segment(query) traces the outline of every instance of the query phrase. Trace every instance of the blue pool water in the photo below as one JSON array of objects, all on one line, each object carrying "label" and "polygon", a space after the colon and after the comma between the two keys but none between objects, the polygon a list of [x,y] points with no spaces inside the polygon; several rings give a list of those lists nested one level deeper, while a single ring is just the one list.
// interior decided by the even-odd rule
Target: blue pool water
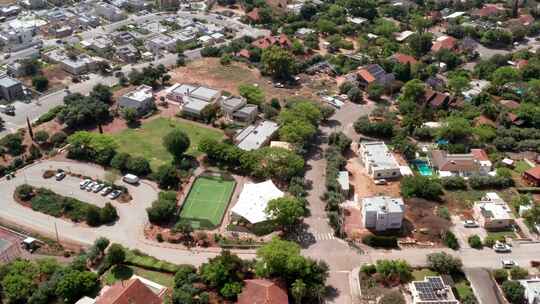
[{"label": "blue pool water", "polygon": [[432,170],[426,161],[422,160],[415,160],[413,162],[416,167],[421,175],[426,176],[432,176],[433,174]]}]

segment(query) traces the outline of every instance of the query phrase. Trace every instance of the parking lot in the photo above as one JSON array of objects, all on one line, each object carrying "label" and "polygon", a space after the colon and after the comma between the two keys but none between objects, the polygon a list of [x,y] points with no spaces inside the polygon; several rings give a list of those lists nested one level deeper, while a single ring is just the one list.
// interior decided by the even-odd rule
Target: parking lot
[{"label": "parking lot", "polygon": [[470,236],[477,235],[482,239],[487,238],[487,233],[485,229],[481,227],[468,228],[464,226],[464,220],[457,216],[452,216],[452,223],[455,225],[451,229],[458,239],[459,243],[462,248],[471,248],[468,243],[468,239]]}]

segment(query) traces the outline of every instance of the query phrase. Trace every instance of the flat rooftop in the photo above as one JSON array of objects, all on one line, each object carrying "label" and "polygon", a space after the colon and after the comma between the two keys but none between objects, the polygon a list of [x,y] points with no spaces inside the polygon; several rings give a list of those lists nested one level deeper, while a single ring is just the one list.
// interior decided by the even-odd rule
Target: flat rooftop
[{"label": "flat rooftop", "polygon": [[367,159],[371,162],[372,166],[376,166],[377,168],[384,169],[391,169],[400,168],[396,160],[387,147],[383,142],[361,142],[361,146],[364,148],[364,152]]},{"label": "flat rooftop", "polygon": [[251,125],[247,127],[239,133],[236,137],[236,139],[238,142],[237,146],[241,149],[247,151],[254,150],[259,148],[263,146],[275,133],[279,129],[279,125],[277,123],[270,121],[264,121],[256,125]]}]

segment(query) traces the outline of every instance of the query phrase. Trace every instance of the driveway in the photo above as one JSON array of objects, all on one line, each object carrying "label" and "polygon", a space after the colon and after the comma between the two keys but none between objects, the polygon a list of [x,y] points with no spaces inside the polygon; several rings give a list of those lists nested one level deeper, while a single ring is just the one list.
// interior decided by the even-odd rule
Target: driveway
[{"label": "driveway", "polygon": [[471,248],[468,243],[468,239],[470,236],[477,235],[483,240],[488,235],[485,229],[481,227],[472,228],[468,228],[464,226],[463,221],[459,216],[452,216],[452,223],[455,224],[451,227],[451,231],[455,234],[457,238],[461,248]]},{"label": "driveway", "polygon": [[468,279],[471,283],[471,286],[476,296],[480,303],[499,304],[507,303],[504,299],[491,276],[488,269],[478,268],[470,268],[464,270],[465,273]]},{"label": "driveway", "polygon": [[[59,168],[79,174],[104,179],[105,171],[99,166],[74,162],[44,161],[18,171],[17,175],[13,180],[0,179],[0,217],[4,220],[37,232],[54,239],[56,228],[61,241],[74,242],[89,245],[93,243],[95,239],[102,236],[132,249],[138,249],[157,258],[180,264],[185,263],[199,265],[217,254],[221,250],[193,251],[185,250],[181,246],[170,244],[164,244],[145,239],[143,232],[147,221],[146,209],[157,197],[158,191],[156,185],[145,180],[138,186],[129,185],[119,181],[118,183],[127,187],[133,199],[130,203],[123,204],[116,201],[111,202],[116,208],[120,219],[111,226],[88,227],[83,224],[57,218],[32,210],[17,203],[13,198],[13,194],[17,186],[26,183],[35,186],[43,186],[66,196],[72,196],[93,204],[102,205],[107,201],[98,195],[81,191],[78,187],[79,180],[68,176],[64,181],[58,182],[53,179],[43,179],[42,175],[45,170],[55,170]],[[242,258],[254,258],[253,251],[237,252]]]}]

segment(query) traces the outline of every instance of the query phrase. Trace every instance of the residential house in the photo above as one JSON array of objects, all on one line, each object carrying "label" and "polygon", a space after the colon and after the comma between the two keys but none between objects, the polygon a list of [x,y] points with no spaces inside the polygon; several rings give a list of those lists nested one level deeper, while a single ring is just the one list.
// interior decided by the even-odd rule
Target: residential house
[{"label": "residential house", "polygon": [[540,278],[536,276],[536,278],[527,279],[523,280],[519,280],[519,283],[525,288],[524,295],[527,304],[539,304],[540,302]]},{"label": "residential house", "polygon": [[180,1],[178,0],[157,0],[157,6],[162,10],[174,10],[178,9],[180,5]]},{"label": "residential house", "polygon": [[255,150],[260,148],[268,144],[278,131],[279,127],[277,123],[270,121],[265,120],[257,124],[251,125],[245,128],[241,131],[235,136],[234,140],[237,146],[241,149],[247,151]]},{"label": "residential house", "polygon": [[55,24],[57,25],[50,26],[48,29],[48,34],[53,36],[57,38],[61,38],[70,36],[73,32],[73,28],[71,26],[63,24]]},{"label": "residential house", "polygon": [[445,282],[441,276],[426,276],[423,281],[414,281],[410,283],[409,288],[412,295],[413,300],[412,304],[458,304],[461,302],[458,301],[453,293],[452,288],[447,282]]},{"label": "residential house", "polygon": [[300,28],[295,32],[295,36],[301,39],[305,39],[308,35],[315,33],[315,30],[308,28]]},{"label": "residential house", "polygon": [[122,61],[130,63],[136,62],[139,58],[139,53],[138,49],[131,44],[126,44],[120,46],[116,48],[116,54]]},{"label": "residential house", "polygon": [[456,48],[457,44],[457,39],[453,37],[449,36],[442,36],[438,38],[437,38],[433,44],[431,50],[432,52],[436,53],[444,49],[450,50],[454,50]]},{"label": "residential house", "polygon": [[102,58],[95,57],[91,57],[85,54],[73,56],[68,55],[65,51],[61,50],[53,50],[49,52],[44,54],[43,58],[53,63],[59,63],[63,70],[74,75],[79,75],[93,71],[97,70],[98,62],[103,61]]},{"label": "residential house", "polygon": [[442,177],[453,176],[457,176],[468,177],[474,175],[487,175],[492,169],[492,165],[484,151],[480,149],[472,149],[471,153],[463,154],[451,154],[442,150],[432,150],[430,159],[433,169],[437,171],[438,175]]},{"label": "residential house", "polygon": [[10,5],[8,6],[0,7],[0,16],[6,17],[10,17],[17,16],[21,11],[21,7],[20,7],[16,5]]},{"label": "residential house", "polygon": [[360,68],[354,72],[346,76],[347,80],[358,84],[359,87],[366,89],[370,85],[376,83],[385,87],[390,86],[393,82],[395,78],[392,73],[386,73],[380,65],[376,64],[371,64]]},{"label": "residential house", "polygon": [[522,176],[525,181],[529,184],[536,187],[540,187],[540,166],[536,166],[536,167],[530,169],[524,172]]},{"label": "residential house", "polygon": [[246,98],[240,97],[230,97],[232,98],[222,99],[220,104],[222,112],[225,114],[225,117],[238,123],[244,123],[248,124],[253,122],[256,118],[258,114],[258,106],[254,105],[247,104]]},{"label": "residential house", "polygon": [[95,14],[107,20],[107,21],[114,22],[120,21],[126,18],[127,17],[125,13],[119,8],[108,3],[101,2],[96,5],[94,10]]},{"label": "residential house", "polygon": [[173,38],[167,35],[161,34],[159,34],[159,35],[147,40],[145,44],[146,48],[150,51],[154,53],[159,53],[159,51],[164,50],[168,51],[169,52],[175,52],[176,50],[176,39]]},{"label": "residential house", "polygon": [[405,41],[408,38],[414,34],[414,32],[409,30],[407,30],[397,34],[396,38],[396,41],[401,42]]},{"label": "residential house", "polygon": [[475,202],[473,209],[475,218],[484,229],[491,230],[499,230],[511,227],[515,222],[515,220],[512,211],[504,200],[499,197],[497,193],[489,192],[479,201]]},{"label": "residential house", "polygon": [[121,32],[115,32],[111,34],[111,37],[114,42],[119,45],[122,45],[132,43],[135,41],[135,38],[131,33],[123,31],[119,31]]},{"label": "residential house", "polygon": [[12,101],[23,97],[24,95],[22,84],[19,80],[10,77],[6,75],[0,77],[0,96],[4,99],[8,101]]},{"label": "residential house", "polygon": [[247,13],[246,12],[246,16],[249,21],[257,23],[260,19],[259,10],[259,8],[253,8],[252,10]]},{"label": "residential house", "polygon": [[477,96],[486,88],[490,85],[490,82],[485,80],[473,80],[471,81],[470,82],[470,89],[467,90],[462,92],[462,94],[467,102],[468,101],[469,101],[476,96]]},{"label": "residential house", "polygon": [[390,57],[390,59],[401,64],[407,64],[412,65],[418,63],[418,61],[412,56],[401,53],[396,53]]},{"label": "residential house", "polygon": [[282,48],[289,48],[293,45],[289,39],[285,34],[282,34],[278,36],[267,36],[256,40],[252,42],[253,46],[261,49],[265,49],[270,47],[273,46],[278,46]]},{"label": "residential house", "polygon": [[42,9],[46,7],[47,3],[47,1],[45,0],[23,0],[19,2],[22,6],[28,9]]},{"label": "residential house", "polygon": [[375,197],[371,197],[363,198],[361,202],[362,217],[362,221],[365,228],[377,231],[383,231],[397,229],[401,229],[405,211],[405,206],[403,200],[400,198],[393,198],[385,196],[377,196]]},{"label": "residential house", "polygon": [[506,10],[500,5],[496,4],[486,3],[482,8],[475,10],[472,14],[473,16],[482,18],[487,17],[496,16],[503,13]]},{"label": "residential house", "polygon": [[447,93],[443,93],[436,91],[428,89],[425,92],[424,99],[424,103],[435,109],[446,108],[447,108],[454,102],[454,98]]},{"label": "residential house", "polygon": [[288,304],[289,302],[287,293],[286,288],[275,282],[265,279],[252,279],[250,280],[245,280],[244,282],[245,284],[241,292],[238,296],[237,304]]},{"label": "residential house", "polygon": [[111,49],[113,42],[112,40],[105,36],[99,36],[90,40],[81,42],[81,45],[98,53],[103,53]]},{"label": "residential house", "polygon": [[42,46],[42,41],[36,36],[37,28],[35,27],[29,27],[25,28],[10,28],[7,30],[0,33],[0,43],[6,51],[15,52],[28,48],[35,46]]},{"label": "residential house", "polygon": [[530,26],[535,23],[534,22],[535,20],[533,16],[526,14],[522,14],[517,18],[508,20],[507,24],[511,27],[521,26],[525,26],[526,27]]},{"label": "residential house", "polygon": [[168,101],[179,103],[181,107],[182,114],[191,117],[200,118],[203,110],[208,106],[213,104],[220,96],[220,91],[202,86],[195,86],[184,84],[176,84],[166,89],[166,97]]},{"label": "residential house", "polygon": [[517,102],[512,100],[500,100],[499,103],[505,108],[512,111],[517,109],[520,107],[520,103]]},{"label": "residential house", "polygon": [[141,85],[134,90],[127,93],[120,97],[119,101],[119,105],[120,109],[124,109],[129,108],[136,110],[139,115],[145,115],[155,107],[153,92],[152,87],[145,85]]},{"label": "residential house", "polygon": [[389,150],[384,142],[369,142],[365,141],[360,143],[359,150],[360,157],[368,175],[375,179],[379,179],[398,178],[401,176],[399,164]]},{"label": "residential house", "polygon": [[74,304],[163,304],[168,291],[166,287],[144,278],[134,275],[130,279],[125,281],[123,280],[117,282],[110,286],[103,287],[96,298],[83,297]]}]

